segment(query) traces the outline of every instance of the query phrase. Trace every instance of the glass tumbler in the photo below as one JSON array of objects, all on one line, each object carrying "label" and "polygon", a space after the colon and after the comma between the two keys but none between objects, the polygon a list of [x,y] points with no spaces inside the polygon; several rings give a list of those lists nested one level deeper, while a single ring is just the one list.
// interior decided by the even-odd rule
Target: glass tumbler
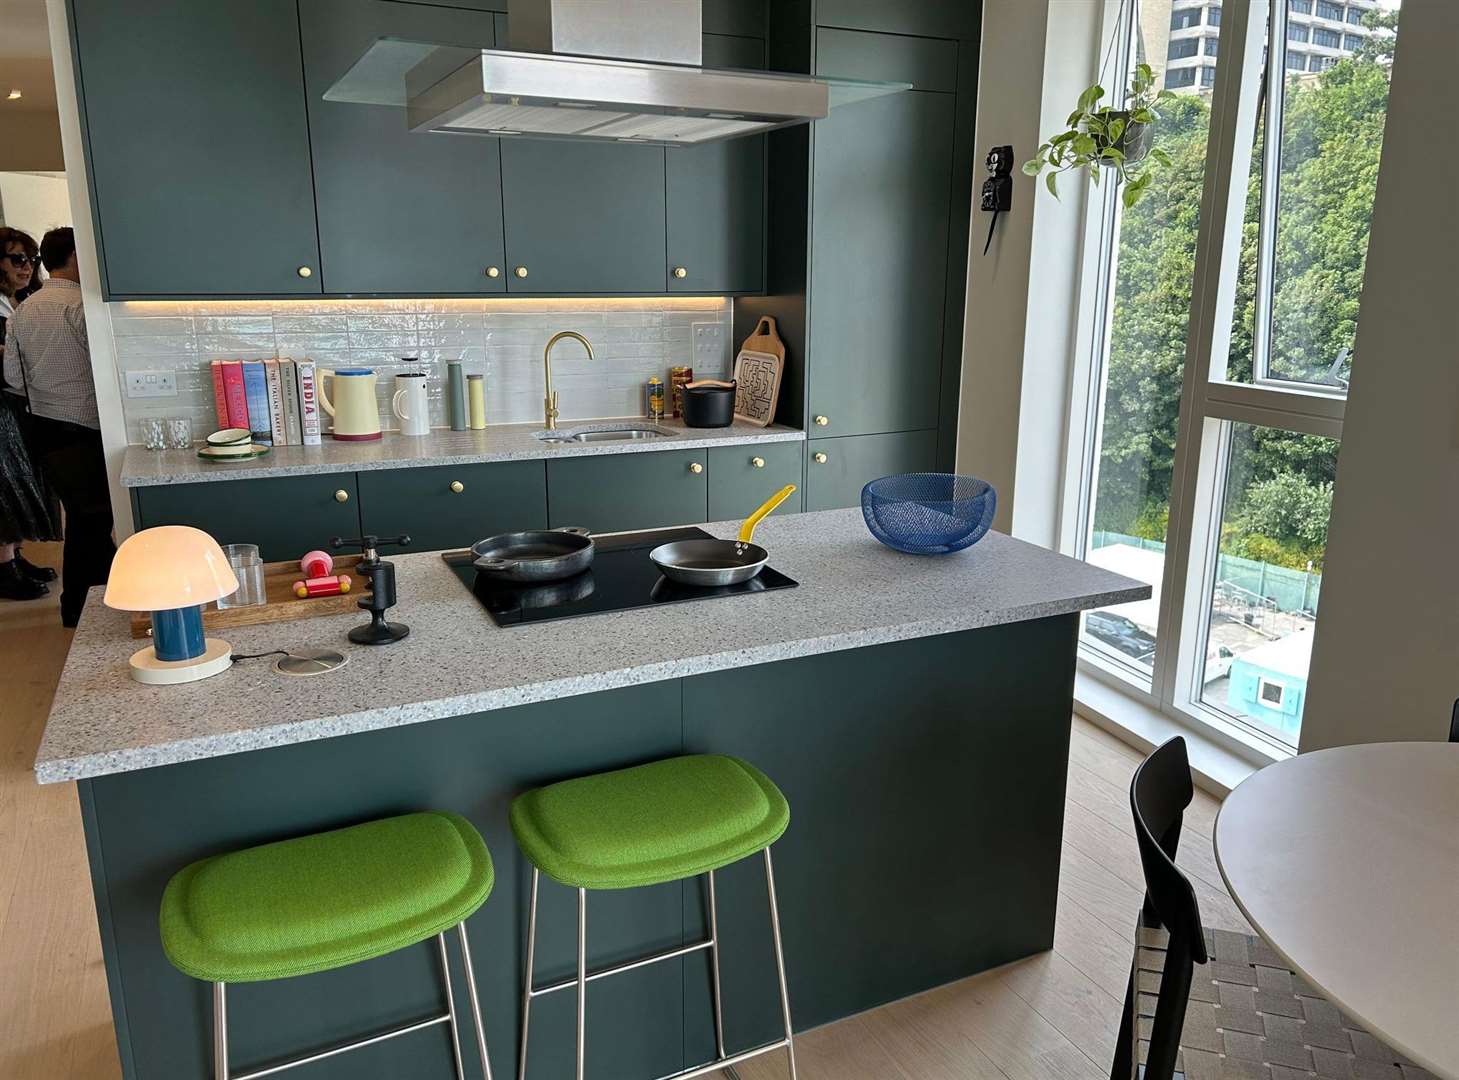
[{"label": "glass tumbler", "polygon": [[172,449],[189,449],[192,444],[192,431],[190,419],[185,417],[166,419],[167,446]]},{"label": "glass tumbler", "polygon": [[147,450],[160,451],[166,448],[167,443],[165,425],[162,418],[146,417],[140,420],[139,425],[142,443]]},{"label": "glass tumbler", "polygon": [[223,546],[223,551],[239,582],[238,591],[217,601],[218,608],[222,609],[264,605],[267,600],[264,576],[264,567],[257,544],[231,544]]}]

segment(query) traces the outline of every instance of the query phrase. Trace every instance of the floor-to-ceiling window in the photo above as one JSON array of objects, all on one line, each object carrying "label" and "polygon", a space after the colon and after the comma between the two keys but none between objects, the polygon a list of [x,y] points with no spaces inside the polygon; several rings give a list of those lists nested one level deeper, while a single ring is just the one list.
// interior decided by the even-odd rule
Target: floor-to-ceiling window
[{"label": "floor-to-ceiling window", "polygon": [[[1171,160],[1135,207],[1125,208],[1113,190],[1091,200],[1090,241],[1099,245],[1098,274],[1085,283],[1086,309],[1095,325],[1069,459],[1074,521],[1065,541],[1085,559],[1151,583],[1153,599],[1088,614],[1081,637],[1085,668],[1177,717],[1210,725],[1231,738],[1281,754],[1298,742],[1313,628],[1318,616],[1328,519],[1351,366],[1399,358],[1355,358],[1353,346],[1399,13],[1399,0],[1351,0],[1334,15],[1295,0],[1225,0],[1219,49],[1203,53],[1201,75],[1192,81],[1168,41],[1144,39],[1181,18],[1141,20],[1137,0],[1109,0],[1112,50],[1127,69],[1148,61],[1175,96],[1163,105],[1155,140]],[[1302,49],[1328,21],[1344,23],[1338,52],[1311,67]]]}]

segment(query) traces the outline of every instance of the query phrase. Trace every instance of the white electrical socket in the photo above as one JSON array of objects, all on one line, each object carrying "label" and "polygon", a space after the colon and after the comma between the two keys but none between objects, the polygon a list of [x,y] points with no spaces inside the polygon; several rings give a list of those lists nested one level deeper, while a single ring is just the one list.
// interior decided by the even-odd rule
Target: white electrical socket
[{"label": "white electrical socket", "polygon": [[694,367],[719,367],[724,357],[723,326],[718,322],[697,322],[690,325],[693,344]]},{"label": "white electrical socket", "polygon": [[127,398],[143,398],[176,397],[177,391],[175,371],[129,371],[125,374]]}]

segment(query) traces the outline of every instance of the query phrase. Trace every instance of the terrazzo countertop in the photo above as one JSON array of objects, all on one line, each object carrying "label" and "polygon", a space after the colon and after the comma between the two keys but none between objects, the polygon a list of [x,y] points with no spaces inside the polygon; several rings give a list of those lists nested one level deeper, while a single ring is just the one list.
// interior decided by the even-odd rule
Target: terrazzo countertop
[{"label": "terrazzo countertop", "polygon": [[725,428],[688,428],[679,420],[648,421],[641,418],[560,421],[558,430],[567,431],[582,427],[649,423],[675,431],[675,436],[654,439],[560,444],[536,439],[541,424],[498,425],[479,430],[455,431],[437,428],[425,436],[413,437],[387,431],[380,440],[365,442],[336,441],[326,436],[320,446],[280,446],[261,458],[237,462],[214,462],[199,458],[196,449],[151,451],[139,446],[128,446],[119,478],[123,487],[144,487],[171,484],[522,460],[547,460],[561,457],[632,453],[805,440],[802,430],[776,425],[761,427],[738,421]]},{"label": "terrazzo countertop", "polygon": [[[40,783],[74,780],[398,726],[761,663],[1028,620],[1150,597],[1150,586],[994,532],[964,552],[942,557],[904,556],[870,537],[858,508],[772,517],[759,526],[755,540],[769,550],[771,565],[799,581],[799,588],[500,628],[435,552],[395,556],[401,601],[390,617],[411,627],[408,639],[386,647],[354,646],[344,636],[364,613],[230,629],[220,634],[237,655],[324,645],[345,652],[350,662],[337,672],[309,678],[275,676],[269,659],[243,661],[218,676],[183,686],[150,688],[130,679],[127,660],[142,644],[129,636],[127,614],[103,607],[99,589],[92,591],[61,677],[34,768]],[[704,525],[711,534],[731,539],[739,528],[738,522]]]}]

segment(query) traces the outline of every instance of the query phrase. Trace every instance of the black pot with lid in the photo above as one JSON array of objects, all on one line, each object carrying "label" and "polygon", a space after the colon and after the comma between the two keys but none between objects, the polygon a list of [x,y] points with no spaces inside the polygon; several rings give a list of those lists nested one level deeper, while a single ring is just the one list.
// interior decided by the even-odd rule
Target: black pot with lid
[{"label": "black pot with lid", "polygon": [[736,385],[734,381],[700,380],[686,384],[683,388],[682,405],[682,418],[686,427],[708,428],[729,426],[733,423]]}]

